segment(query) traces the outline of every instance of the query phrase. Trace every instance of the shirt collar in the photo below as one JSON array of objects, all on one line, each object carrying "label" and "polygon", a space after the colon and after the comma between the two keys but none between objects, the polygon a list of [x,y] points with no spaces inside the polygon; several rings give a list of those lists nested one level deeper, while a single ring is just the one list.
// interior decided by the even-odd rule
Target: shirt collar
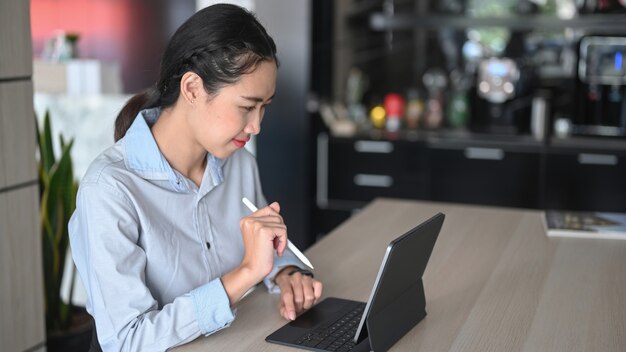
[{"label": "shirt collar", "polygon": [[[146,179],[159,180],[168,180],[173,188],[178,191],[189,191],[187,182],[183,182],[182,176],[171,167],[159,149],[157,144],[151,132],[150,128],[156,121],[160,115],[161,109],[157,107],[140,111],[124,137],[126,154],[125,163],[127,167]],[[222,169],[223,161],[211,154],[207,154],[207,168],[203,182],[204,184],[208,175],[212,180],[212,186],[216,186],[223,182],[223,176]]]}]

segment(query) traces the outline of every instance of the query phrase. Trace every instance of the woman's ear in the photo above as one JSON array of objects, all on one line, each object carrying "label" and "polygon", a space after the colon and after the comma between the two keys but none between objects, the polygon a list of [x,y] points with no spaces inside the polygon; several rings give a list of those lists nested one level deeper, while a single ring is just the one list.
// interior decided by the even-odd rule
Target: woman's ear
[{"label": "woman's ear", "polygon": [[182,77],[180,83],[180,93],[182,98],[190,105],[194,105],[203,94],[203,83],[201,78],[195,72],[187,71]]}]

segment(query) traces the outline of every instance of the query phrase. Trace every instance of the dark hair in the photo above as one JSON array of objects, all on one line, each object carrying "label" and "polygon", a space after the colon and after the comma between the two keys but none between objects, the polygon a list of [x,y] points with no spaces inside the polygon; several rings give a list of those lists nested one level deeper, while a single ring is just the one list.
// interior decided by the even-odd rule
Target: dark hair
[{"label": "dark hair", "polygon": [[202,79],[207,93],[214,94],[223,86],[237,82],[241,76],[254,70],[257,64],[263,61],[275,61],[277,65],[276,46],[273,40],[252,13],[236,5],[224,4],[216,4],[198,11],[179,27],[170,40],[161,60],[160,75],[159,81],[152,87],[132,97],[121,110],[115,122],[115,142],[123,137],[141,109],[171,106],[176,102],[180,93],[180,80],[185,73],[190,71],[199,75]]}]

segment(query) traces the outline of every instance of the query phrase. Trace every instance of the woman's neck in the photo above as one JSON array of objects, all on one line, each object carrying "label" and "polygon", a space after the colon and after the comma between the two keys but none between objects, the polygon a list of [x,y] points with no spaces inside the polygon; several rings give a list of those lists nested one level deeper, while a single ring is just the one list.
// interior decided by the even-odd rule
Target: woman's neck
[{"label": "woman's neck", "polygon": [[207,153],[202,146],[196,143],[187,122],[185,115],[182,111],[178,111],[174,105],[174,107],[163,109],[160,116],[152,127],[151,130],[159,149],[171,166],[173,168],[191,180],[198,186],[200,186],[206,166],[206,157]]}]

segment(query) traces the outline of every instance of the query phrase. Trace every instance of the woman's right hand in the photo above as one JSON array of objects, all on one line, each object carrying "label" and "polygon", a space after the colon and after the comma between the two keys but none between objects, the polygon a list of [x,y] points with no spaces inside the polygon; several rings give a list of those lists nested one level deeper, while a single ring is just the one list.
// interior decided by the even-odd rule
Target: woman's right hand
[{"label": "woman's right hand", "polygon": [[240,220],[240,227],[244,244],[244,257],[239,267],[221,277],[221,281],[233,306],[243,295],[249,289],[261,281],[272,271],[275,250],[281,257],[287,246],[287,229],[280,214],[280,205],[275,202]]},{"label": "woman's right hand", "polygon": [[256,275],[259,282],[272,271],[274,256],[274,249],[281,257],[287,245],[287,229],[282,217],[280,215],[280,208],[279,203],[275,202],[267,206],[240,220],[240,226],[243,238],[245,254],[241,264],[249,270]]}]

